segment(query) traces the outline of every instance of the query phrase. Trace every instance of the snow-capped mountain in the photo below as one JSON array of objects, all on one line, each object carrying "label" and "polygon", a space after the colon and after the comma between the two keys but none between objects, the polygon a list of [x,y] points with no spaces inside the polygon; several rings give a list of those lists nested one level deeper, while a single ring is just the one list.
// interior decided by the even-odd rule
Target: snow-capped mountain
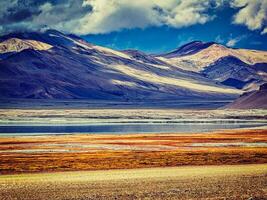
[{"label": "snow-capped mountain", "polygon": [[[15,33],[0,37],[0,90],[1,98],[40,98],[63,99],[93,99],[116,100],[152,100],[205,99],[224,99],[235,98],[243,93],[242,87],[233,87],[234,85],[224,83],[228,78],[221,80],[217,80],[216,76],[206,70],[209,68],[213,69],[212,64],[229,55],[224,53],[208,56],[206,60],[201,56],[203,51],[207,51],[212,52],[212,49],[216,49],[218,45],[214,43],[202,43],[186,45],[174,52],[160,56],[148,55],[142,52],[134,50],[119,51],[91,44],[74,35],[67,35],[54,30],[49,30],[42,33],[38,32],[24,33]],[[265,56],[265,52],[249,51],[241,50],[243,57],[237,57],[250,67],[252,62],[255,69],[258,73],[258,68],[264,68]],[[207,66],[193,65],[180,65],[181,62],[175,62],[172,60],[179,60],[188,58],[188,63],[193,62],[201,64],[206,62]],[[240,81],[248,81],[250,84],[255,83],[246,77]],[[190,67],[197,68],[202,70],[190,70]],[[257,81],[264,75],[258,74]],[[238,50],[228,49],[232,52],[236,52]],[[197,61],[197,57],[203,60]],[[219,46],[223,49],[227,47]]]}]

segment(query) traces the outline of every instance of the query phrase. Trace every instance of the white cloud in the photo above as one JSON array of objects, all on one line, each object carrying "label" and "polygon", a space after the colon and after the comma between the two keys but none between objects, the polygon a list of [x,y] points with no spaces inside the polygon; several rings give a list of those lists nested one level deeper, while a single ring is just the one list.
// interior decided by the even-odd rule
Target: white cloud
[{"label": "white cloud", "polygon": [[85,0],[85,5],[89,5],[92,7],[92,11],[79,20],[79,27],[75,31],[80,34],[95,33],[104,33],[128,28],[144,28],[150,26],[160,26],[165,25],[178,28],[188,26],[195,24],[203,24],[212,19],[214,17],[207,14],[207,10],[213,7],[217,7],[221,4],[221,0],[213,1],[215,0],[142,0],[134,1],[132,0]]},{"label": "white cloud", "polygon": [[235,39],[231,39],[225,44],[230,47],[231,47],[235,46],[238,41]]},{"label": "white cloud", "polygon": [[234,19],[233,23],[238,24],[242,24],[248,27],[248,29],[253,30],[259,30],[263,28],[265,29],[266,28],[267,18],[267,0],[232,0],[231,5],[232,7],[241,9],[234,16],[233,21]]},{"label": "white cloud", "polygon": [[39,30],[46,28],[58,29],[59,31],[68,32],[79,34],[100,33],[106,33],[123,29],[140,28],[144,28],[152,26],[166,26],[178,28],[190,26],[196,24],[204,24],[209,21],[214,19],[216,11],[218,7],[229,6],[229,1],[231,6],[237,9],[237,13],[234,17],[234,23],[246,25],[250,30],[261,30],[264,35],[266,26],[267,0],[135,0],[63,0],[59,1],[51,0],[32,0],[22,1],[16,0],[0,1],[0,24],[2,27],[0,34],[14,31],[31,30]]},{"label": "white cloud", "polygon": [[241,36],[233,38],[232,37],[231,35],[230,38],[227,42],[226,45],[230,47],[234,47],[237,43],[244,39],[248,37],[247,35],[241,35]]},{"label": "white cloud", "polygon": [[267,27],[265,28],[264,29],[261,33],[262,35],[267,33]]}]

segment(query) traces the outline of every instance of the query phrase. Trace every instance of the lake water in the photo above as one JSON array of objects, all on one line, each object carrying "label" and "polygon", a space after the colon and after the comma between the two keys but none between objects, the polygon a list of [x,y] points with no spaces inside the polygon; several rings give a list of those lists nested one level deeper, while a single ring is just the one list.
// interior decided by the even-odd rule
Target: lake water
[{"label": "lake water", "polygon": [[71,124],[65,125],[0,125],[0,135],[38,135],[61,134],[119,134],[142,133],[184,133],[201,132],[205,132],[223,129],[251,128],[256,127],[262,126],[266,126],[267,124],[266,122],[259,122],[251,121],[243,122],[239,122],[219,121],[221,122],[203,123],[145,123],[124,123],[102,124],[91,124],[87,125],[83,124],[69,125]]}]

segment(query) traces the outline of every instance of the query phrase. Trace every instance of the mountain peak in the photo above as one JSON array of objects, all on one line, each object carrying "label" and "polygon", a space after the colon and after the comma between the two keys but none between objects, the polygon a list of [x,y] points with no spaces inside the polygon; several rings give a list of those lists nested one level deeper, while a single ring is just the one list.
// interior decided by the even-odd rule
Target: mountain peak
[{"label": "mountain peak", "polygon": [[72,45],[73,43],[72,39],[63,33],[60,32],[56,30],[50,29],[45,31],[39,32],[16,32],[1,36],[0,38],[0,42],[13,38],[15,38],[23,40],[33,40],[51,45],[52,46],[62,46],[67,47]]},{"label": "mountain peak", "polygon": [[47,50],[51,48],[52,48],[52,46],[46,43],[41,42],[33,40],[25,40],[17,38],[10,38],[0,43],[0,53],[21,52],[20,51],[27,49],[43,50]]},{"label": "mountain peak", "polygon": [[53,29],[48,29],[44,31],[44,33],[51,34],[59,35],[63,35],[65,34],[57,30]]},{"label": "mountain peak", "polygon": [[193,41],[191,42],[186,44],[176,49],[175,50],[165,54],[160,55],[160,57],[171,58],[179,56],[183,56],[190,55],[194,54],[214,44],[217,44],[214,42],[209,42],[197,41]]}]

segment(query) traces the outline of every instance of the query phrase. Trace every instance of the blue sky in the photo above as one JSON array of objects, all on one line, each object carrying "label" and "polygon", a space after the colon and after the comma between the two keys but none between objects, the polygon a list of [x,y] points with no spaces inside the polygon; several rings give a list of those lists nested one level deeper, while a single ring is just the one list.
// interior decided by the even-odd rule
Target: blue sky
[{"label": "blue sky", "polygon": [[236,48],[245,48],[263,50],[267,50],[267,34],[261,34],[261,30],[250,30],[243,24],[232,24],[233,16],[236,11],[235,9],[225,7],[217,12],[216,18],[204,24],[197,24],[187,27],[177,28],[166,26],[130,29],[126,29],[104,34],[91,34],[83,36],[83,38],[92,43],[116,49],[120,50],[127,49],[136,49],[151,53],[158,53],[170,51],[188,42],[197,40],[209,42],[209,41],[213,41]]},{"label": "blue sky", "polygon": [[43,31],[47,29],[55,29],[67,33],[71,33],[81,36],[92,43],[109,47],[116,49],[138,49],[150,53],[157,53],[169,51],[188,42],[196,40],[207,41],[213,41],[237,48],[246,48],[263,50],[267,50],[266,44],[267,38],[267,0],[136,0],[37,0],[10,0],[8,1],[0,0],[0,36],[15,31]]}]

